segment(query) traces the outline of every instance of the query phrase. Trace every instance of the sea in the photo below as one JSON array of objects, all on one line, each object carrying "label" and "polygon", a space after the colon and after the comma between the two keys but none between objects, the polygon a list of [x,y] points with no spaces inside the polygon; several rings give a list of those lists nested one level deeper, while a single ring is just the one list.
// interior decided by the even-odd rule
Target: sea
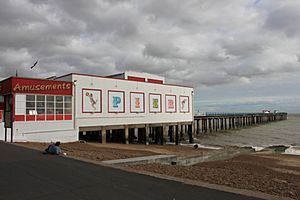
[{"label": "sea", "polygon": [[247,147],[251,147],[255,149],[261,149],[273,146],[286,146],[287,148],[286,152],[291,154],[295,154],[300,155],[300,114],[288,115],[288,119],[281,121],[271,122],[267,124],[263,124],[240,129],[228,130],[220,132],[212,133],[201,134],[199,140],[197,140],[200,145],[207,146],[228,146]]}]

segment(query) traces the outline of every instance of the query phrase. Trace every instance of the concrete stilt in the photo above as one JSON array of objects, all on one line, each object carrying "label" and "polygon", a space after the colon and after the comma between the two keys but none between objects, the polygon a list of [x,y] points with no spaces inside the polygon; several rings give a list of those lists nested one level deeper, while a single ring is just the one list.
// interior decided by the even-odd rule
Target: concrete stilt
[{"label": "concrete stilt", "polygon": [[189,139],[189,143],[193,143],[193,135],[192,130],[193,132],[192,124],[190,125],[188,125],[188,133]]},{"label": "concrete stilt", "polygon": [[104,127],[102,127],[101,132],[102,140],[102,144],[106,144],[106,128]]},{"label": "concrete stilt", "polygon": [[176,129],[175,132],[175,144],[178,145],[179,144],[179,140],[180,130],[181,125],[177,125],[175,129]]},{"label": "concrete stilt", "polygon": [[145,142],[147,146],[149,143],[149,141],[150,129],[149,125],[146,125],[145,128]]},{"label": "concrete stilt", "polygon": [[165,144],[168,140],[168,127],[169,126],[163,125],[163,139],[162,144]]},{"label": "concrete stilt", "polygon": [[129,130],[128,126],[125,126],[125,144],[129,144]]}]

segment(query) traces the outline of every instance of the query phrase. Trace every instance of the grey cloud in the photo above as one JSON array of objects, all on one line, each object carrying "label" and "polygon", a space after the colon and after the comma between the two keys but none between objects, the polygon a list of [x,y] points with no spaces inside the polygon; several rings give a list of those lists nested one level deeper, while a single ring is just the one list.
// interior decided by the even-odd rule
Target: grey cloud
[{"label": "grey cloud", "polygon": [[176,57],[178,53],[179,48],[176,47],[172,44],[164,43],[154,44],[149,43],[145,44],[145,49],[144,47],[143,54],[146,56],[151,56],[159,58],[176,58]]},{"label": "grey cloud", "polygon": [[238,56],[242,58],[248,57],[256,54],[260,54],[263,51],[264,47],[264,41],[260,39],[262,38],[257,37],[253,38],[249,38],[239,37],[241,38],[233,39],[228,39],[221,42],[222,46],[224,49],[226,54],[229,55]]},{"label": "grey cloud", "polygon": [[[296,11],[300,6],[289,1],[285,3],[272,3],[268,1],[260,2],[258,6],[254,2],[228,1],[211,1],[207,0],[195,1],[146,1],[128,0],[100,1],[92,0],[88,1],[78,0],[71,1],[49,0],[45,1],[37,0],[24,0],[20,1],[5,1],[1,4],[0,13],[0,67],[1,77],[13,75],[16,68],[20,69],[20,74],[40,77],[71,72],[78,72],[104,74],[127,70],[143,71],[165,76],[169,80],[180,84],[183,83],[195,86],[212,86],[251,81],[254,77],[271,77],[275,74],[295,72],[299,70],[299,39],[286,37],[280,33],[285,32],[288,36],[295,35],[298,31],[297,20],[291,20],[298,17]],[[38,69],[34,71],[28,71],[27,67],[38,58],[41,62]]]},{"label": "grey cloud", "polygon": [[290,2],[286,5],[283,5],[276,9],[270,12],[266,20],[265,26],[270,29],[273,30],[285,33],[287,36],[292,37],[296,37],[299,35],[300,31],[300,20],[299,22],[300,15],[299,11],[300,3],[296,1],[287,1]]}]

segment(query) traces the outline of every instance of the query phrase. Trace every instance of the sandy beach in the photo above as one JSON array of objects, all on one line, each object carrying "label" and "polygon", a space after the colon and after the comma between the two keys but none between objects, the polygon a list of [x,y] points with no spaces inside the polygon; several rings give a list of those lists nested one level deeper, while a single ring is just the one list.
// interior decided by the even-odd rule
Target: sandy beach
[{"label": "sandy beach", "polygon": [[[252,153],[250,154],[240,155],[231,159],[206,162],[200,163],[190,166],[169,165],[157,164],[156,163],[150,164],[123,166],[125,169],[129,169],[138,172],[148,172],[166,175],[178,178],[200,181],[209,183],[227,186],[235,188],[251,190],[284,197],[289,197],[295,199],[300,199],[300,156],[266,153]],[[211,155],[219,152],[222,150],[194,149],[190,147],[166,145],[162,146],[158,145],[151,145],[147,146],[143,145],[106,144],[91,143],[69,143],[60,145],[64,152],[69,156],[95,161],[99,161],[119,159],[152,155],[163,154],[175,154],[180,157]],[[42,151],[49,145],[45,143],[19,143],[19,145]]]}]

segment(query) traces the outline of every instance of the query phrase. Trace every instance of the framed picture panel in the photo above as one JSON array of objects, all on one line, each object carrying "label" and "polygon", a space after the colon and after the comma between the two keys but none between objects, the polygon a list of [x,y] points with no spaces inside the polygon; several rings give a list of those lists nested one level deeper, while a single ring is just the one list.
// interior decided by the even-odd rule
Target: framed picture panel
[{"label": "framed picture panel", "polygon": [[176,95],[165,95],[165,109],[167,113],[174,113],[177,111],[176,107],[177,109],[176,100]]},{"label": "framed picture panel", "polygon": [[108,112],[111,113],[124,113],[125,111],[125,92],[123,91],[119,91],[109,90],[108,93]]},{"label": "framed picture panel", "polygon": [[179,102],[180,112],[185,112],[183,113],[188,112],[189,112],[189,107],[190,109],[189,102],[189,96],[180,96],[179,98]]},{"label": "framed picture panel", "polygon": [[161,94],[156,94],[150,93],[149,96],[149,112],[155,113],[162,112],[162,105],[161,98]]},{"label": "framed picture panel", "polygon": [[144,113],[145,111],[144,93],[140,92],[130,92],[130,112],[133,113]]},{"label": "framed picture panel", "polygon": [[83,88],[82,91],[82,112],[85,113],[101,113],[102,111],[102,91],[97,89],[91,89]]}]

